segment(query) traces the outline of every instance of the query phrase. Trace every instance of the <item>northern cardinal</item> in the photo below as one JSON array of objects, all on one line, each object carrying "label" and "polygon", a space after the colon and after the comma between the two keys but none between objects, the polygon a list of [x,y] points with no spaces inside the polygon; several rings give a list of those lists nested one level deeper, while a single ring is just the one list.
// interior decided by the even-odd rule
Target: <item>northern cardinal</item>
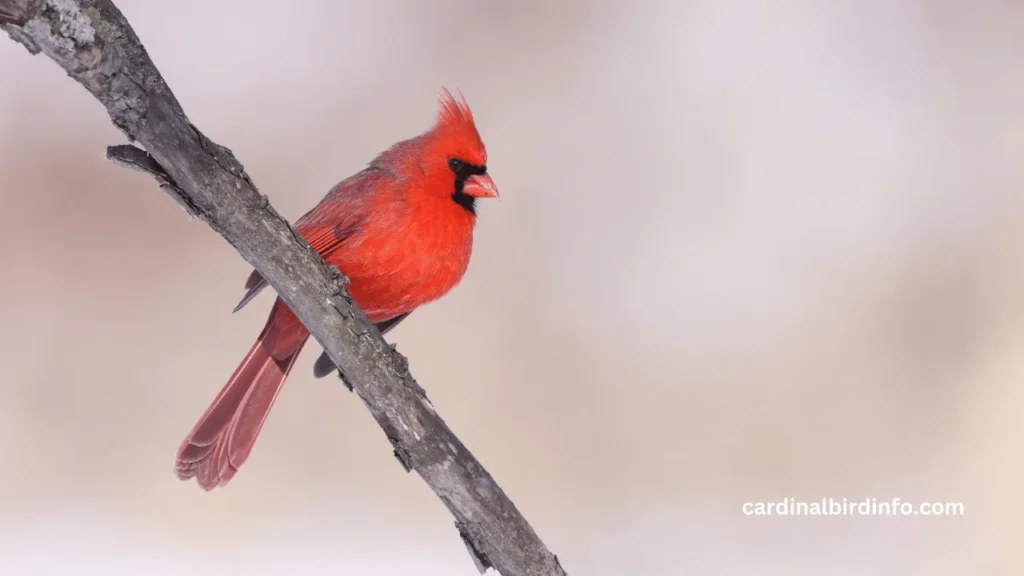
[{"label": "northern cardinal", "polygon": [[[310,211],[293,226],[329,265],[336,265],[350,280],[349,290],[356,304],[383,334],[405,319],[413,310],[446,294],[463,278],[471,256],[476,199],[498,197],[498,191],[486,168],[487,154],[464,97],[457,100],[446,90],[442,91],[437,119],[430,131],[398,143],[375,158],[365,169],[339,183]],[[279,297],[258,340],[179,448],[176,461],[176,474],[182,481],[195,477],[205,491],[226,484],[245,462],[283,384],[310,333]],[[255,270],[245,285],[247,292],[234,311],[238,311],[268,284]],[[314,364],[314,374],[318,379],[336,369],[325,352]]]}]

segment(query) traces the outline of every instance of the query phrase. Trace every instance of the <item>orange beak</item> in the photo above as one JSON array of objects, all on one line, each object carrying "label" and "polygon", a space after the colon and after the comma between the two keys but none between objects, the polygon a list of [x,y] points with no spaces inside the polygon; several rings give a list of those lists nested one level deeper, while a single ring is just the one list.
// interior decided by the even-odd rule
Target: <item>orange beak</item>
[{"label": "orange beak", "polygon": [[464,184],[463,193],[469,196],[477,198],[497,198],[499,195],[497,188],[491,177],[487,174],[479,175],[480,174],[468,177]]}]

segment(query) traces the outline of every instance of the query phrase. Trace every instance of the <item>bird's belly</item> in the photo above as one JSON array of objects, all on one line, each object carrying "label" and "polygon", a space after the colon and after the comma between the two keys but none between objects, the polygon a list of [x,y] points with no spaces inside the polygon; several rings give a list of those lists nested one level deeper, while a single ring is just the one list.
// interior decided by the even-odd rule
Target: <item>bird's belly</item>
[{"label": "bird's belly", "polygon": [[350,279],[349,290],[355,302],[371,321],[377,323],[411,311],[418,307],[440,298],[458,284],[467,269],[470,249],[469,245],[453,250],[447,250],[441,253],[432,252],[418,253],[399,250],[376,252],[376,257],[356,265],[338,266]]}]

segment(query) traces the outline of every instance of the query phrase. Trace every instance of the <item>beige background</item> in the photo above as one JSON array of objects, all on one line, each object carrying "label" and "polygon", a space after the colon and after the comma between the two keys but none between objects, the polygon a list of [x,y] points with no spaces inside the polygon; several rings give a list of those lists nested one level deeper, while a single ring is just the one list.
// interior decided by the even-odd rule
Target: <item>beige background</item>
[{"label": "beige background", "polygon": [[[193,120],[213,139],[232,148],[277,208],[293,220],[381,149],[430,126],[441,85],[462,89],[474,109],[503,199],[482,206],[473,262],[462,286],[391,333],[439,410],[492,472],[573,575],[968,575],[1021,573],[1024,373],[1024,204],[1019,157],[1024,141],[1024,7],[995,0],[701,0],[648,2],[406,1],[120,0],[121,5]],[[172,461],[178,444],[250,346],[264,321],[270,297],[233,316],[248,268],[222,239],[187,216],[146,178],[103,161],[103,146],[123,141],[99,106],[52,63],[4,39],[0,43],[0,324],[0,573],[7,574],[289,574],[474,575],[445,510],[419,479],[402,473],[365,408],[336,382],[312,380],[313,347],[302,357],[249,462],[228,489],[206,494],[173,478]],[[739,509],[746,500],[824,497],[964,501],[968,515],[956,518],[748,518]]]}]

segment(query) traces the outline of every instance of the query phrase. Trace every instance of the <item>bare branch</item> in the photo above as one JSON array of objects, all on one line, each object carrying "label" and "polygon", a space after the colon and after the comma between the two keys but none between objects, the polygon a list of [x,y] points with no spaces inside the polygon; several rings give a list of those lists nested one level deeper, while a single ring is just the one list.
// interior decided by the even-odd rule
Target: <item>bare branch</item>
[{"label": "bare branch", "polygon": [[457,528],[479,568],[495,567],[504,576],[563,576],[566,572],[490,475],[444,423],[409,372],[404,358],[390,347],[350,299],[341,274],[326,265],[257,190],[231,151],[209,140],[192,125],[125,18],[110,0],[0,0],[0,27],[32,53],[45,53],[95,96],[107,110],[114,124],[146,151],[132,146],[111,147],[107,156],[119,163],[151,174],[172,197],[225,238],[267,280],[339,367],[391,442],[398,460],[421,476],[455,516]]}]

